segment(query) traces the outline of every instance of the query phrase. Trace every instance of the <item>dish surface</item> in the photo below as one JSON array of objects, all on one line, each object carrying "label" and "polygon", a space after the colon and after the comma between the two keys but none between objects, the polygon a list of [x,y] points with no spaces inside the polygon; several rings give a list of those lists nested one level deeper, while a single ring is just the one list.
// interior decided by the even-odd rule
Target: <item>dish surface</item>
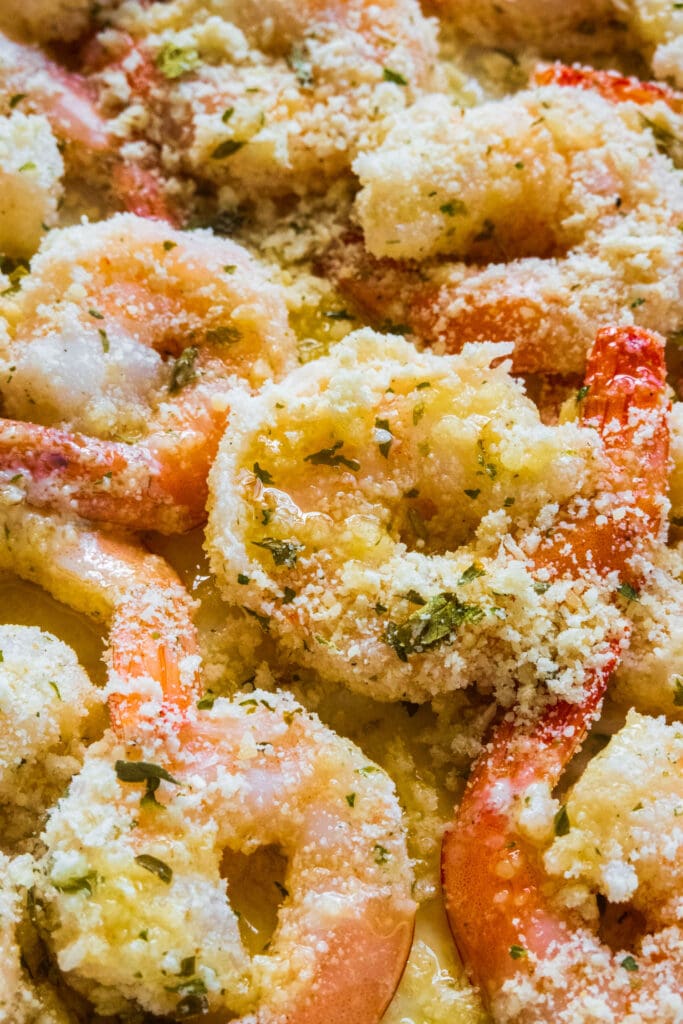
[{"label": "dish surface", "polygon": [[683,9],[661,0],[463,3],[459,0],[241,3],[229,0],[5,0],[0,11],[0,608],[0,1023],[118,1024],[189,1019],[267,1024],[473,1024],[683,1022],[683,417],[683,91]]}]

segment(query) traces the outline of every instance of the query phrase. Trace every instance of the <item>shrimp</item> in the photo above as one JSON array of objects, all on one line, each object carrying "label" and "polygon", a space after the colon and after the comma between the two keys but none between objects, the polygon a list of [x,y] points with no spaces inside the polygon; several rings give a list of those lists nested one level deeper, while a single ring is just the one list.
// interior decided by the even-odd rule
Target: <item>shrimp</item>
[{"label": "shrimp", "polygon": [[652,134],[635,103],[613,104],[594,91],[546,85],[466,111],[457,111],[439,95],[417,103],[390,131],[382,147],[358,157],[354,165],[363,185],[356,204],[367,248],[378,263],[342,246],[326,262],[340,289],[377,321],[397,322],[439,350],[456,351],[468,340],[514,340],[513,366],[516,372],[582,374],[596,323],[633,323],[667,334],[678,328],[683,310],[679,265],[682,249],[683,187],[669,159],[655,150]]},{"label": "shrimp", "polygon": [[83,760],[84,742],[103,732],[98,714],[104,699],[79,665],[72,650],[55,638],[35,628],[3,625],[0,630],[0,819],[4,851],[11,847],[14,858],[0,854],[0,1023],[9,1024],[65,1024],[70,1019],[47,983],[32,980],[26,968],[25,943],[27,927],[25,920],[26,890],[33,885],[33,862],[30,855],[19,853],[29,845],[30,837],[43,826],[48,806],[54,804]]},{"label": "shrimp", "polygon": [[[36,506],[73,511],[85,517],[134,528],[178,532],[204,520],[207,473],[228,418],[225,390],[238,379],[254,387],[271,374],[283,373],[293,359],[294,343],[283,298],[243,248],[205,232],[177,232],[159,223],[121,214],[105,222],[52,232],[35,258],[9,313],[11,336],[5,344],[3,396],[5,416],[0,433],[0,468],[5,480],[21,478],[27,499]],[[45,420],[31,423],[38,409]]]},{"label": "shrimp", "polygon": [[[256,692],[234,702],[200,700],[199,661],[189,598],[164,561],[129,543],[67,520],[54,520],[21,504],[5,506],[1,564],[37,582],[81,612],[111,620],[109,702],[113,729],[88,751],[83,769],[51,816],[45,834],[48,849],[43,899],[60,922],[51,932],[61,969],[106,1013],[132,999],[157,1013],[230,1012],[244,1015],[245,1022],[286,1020],[320,1024],[334,1017],[362,1024],[378,1021],[399,980],[410,947],[415,906],[410,897],[411,876],[400,812],[390,780],[350,743],[337,737],[288,697]],[[275,842],[292,858],[280,923],[268,953],[249,961],[219,873],[224,848],[247,852]],[[133,783],[146,780],[146,793]]]},{"label": "shrimp", "polygon": [[228,602],[243,604],[278,641],[289,659],[312,668],[323,677],[379,699],[423,701],[474,682],[506,704],[540,672],[555,695],[582,689],[581,644],[601,643],[615,614],[601,578],[557,579],[549,564],[539,579],[524,549],[554,527],[562,507],[573,500],[586,501],[594,494],[601,446],[594,430],[572,423],[551,427],[542,425],[536,408],[499,360],[510,350],[500,346],[467,346],[457,358],[417,352],[405,340],[361,329],[338,344],[330,355],[298,369],[281,384],[266,385],[259,396],[231,395],[231,424],[211,473],[207,543],[213,571]]},{"label": "shrimp", "polygon": [[62,197],[62,180],[64,166],[57,142],[45,118],[14,111],[9,117],[0,119],[0,252],[12,259],[26,259],[34,253],[44,232],[57,223],[58,207]]},{"label": "shrimp", "polygon": [[[184,1016],[191,1012],[236,1016],[245,1023],[284,1021],[321,1024],[331,1019],[366,1024],[378,1022],[397,985],[411,945],[414,904],[410,897],[410,872],[401,817],[390,779],[349,742],[339,738],[289,697],[257,690],[231,701],[219,697],[210,709],[195,712],[161,745],[125,747],[114,734],[90,751],[85,767],[47,824],[46,878],[40,894],[57,923],[50,939],[68,981],[87,995],[101,1014],[124,1010],[130,1000],[156,1014]],[[249,959],[219,870],[224,849],[248,853],[276,843],[289,858],[277,928],[267,950]],[[153,797],[145,796],[144,779],[163,780]]]},{"label": "shrimp", "polygon": [[[4,847],[17,844],[39,830],[47,808],[56,801],[82,760],[84,743],[102,732],[102,693],[90,681],[70,648],[54,637],[33,627],[2,625],[0,629],[0,779],[0,819]],[[45,763],[49,764],[49,773],[45,773]]]},{"label": "shrimp", "polygon": [[97,39],[98,50],[91,69],[116,131],[126,140],[139,131],[140,116],[134,113],[144,108],[143,138],[160,148],[165,169],[174,174],[179,171],[223,189],[221,201],[324,190],[334,178],[345,172],[360,146],[373,144],[389,112],[403,109],[434,80],[436,59],[435,24],[424,18],[415,0],[383,0],[370,6],[362,0],[344,0],[340,3],[284,0],[226,5],[220,16],[199,0],[177,0],[140,7],[126,4],[110,18],[119,33],[109,30]]},{"label": "shrimp", "polygon": [[[474,770],[453,823],[444,836],[442,864],[447,913],[460,953],[491,1007],[496,1020],[509,1022],[610,1020],[671,1021],[680,1019],[681,1006],[669,993],[681,992],[680,939],[670,928],[644,942],[638,961],[612,953],[582,925],[577,914],[554,903],[538,855],[517,821],[516,810],[539,782],[552,790],[598,713],[610,676],[618,662],[626,625],[613,634],[609,653],[592,651],[585,695],[577,702],[560,701],[517,721],[510,715],[499,725]],[[603,439],[605,462],[602,493],[571,522],[541,543],[534,556],[539,566],[552,565],[558,572],[597,571],[605,577],[616,572],[633,592],[639,581],[639,562],[663,536],[668,449],[666,385],[662,346],[642,331],[602,331],[590,356],[583,419],[596,425]],[[638,970],[637,985],[629,972],[631,960]]]}]

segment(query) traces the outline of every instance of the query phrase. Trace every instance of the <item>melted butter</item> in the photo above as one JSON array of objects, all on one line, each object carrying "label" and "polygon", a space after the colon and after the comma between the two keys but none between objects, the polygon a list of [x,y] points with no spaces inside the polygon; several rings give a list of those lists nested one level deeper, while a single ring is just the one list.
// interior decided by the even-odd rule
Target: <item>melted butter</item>
[{"label": "melted butter", "polygon": [[94,623],[55,600],[38,586],[8,575],[0,577],[0,622],[7,624],[36,626],[53,634],[72,648],[93,682],[102,685],[105,681],[106,672],[102,658],[104,647],[104,635],[101,629]]},{"label": "melted butter", "polygon": [[422,905],[417,913],[414,941],[404,974],[396,994],[382,1020],[382,1024],[485,1024],[489,1020],[474,989],[468,983],[450,933],[441,900],[432,900]]}]

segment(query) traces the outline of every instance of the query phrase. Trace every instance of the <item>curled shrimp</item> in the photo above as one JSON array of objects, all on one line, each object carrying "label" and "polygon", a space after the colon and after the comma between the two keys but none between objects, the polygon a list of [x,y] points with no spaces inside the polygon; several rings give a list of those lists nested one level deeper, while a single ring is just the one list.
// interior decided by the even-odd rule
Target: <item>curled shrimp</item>
[{"label": "curled shrimp", "polygon": [[67,165],[81,171],[85,166],[91,179],[98,179],[103,189],[112,193],[112,198],[132,213],[164,221],[174,226],[178,224],[180,215],[171,202],[167,201],[162,178],[156,165],[148,166],[142,161],[126,157],[107,119],[101,112],[96,83],[83,74],[68,70],[47,57],[39,47],[26,43],[21,43],[0,32],[0,99],[8,109],[47,117],[54,134],[64,149]]},{"label": "curled shrimp", "polygon": [[348,167],[360,145],[373,143],[389,111],[404,109],[431,81],[436,58],[435,25],[423,16],[415,0],[384,0],[369,7],[363,0],[344,0],[340,3],[282,0],[234,5],[219,16],[197,0],[177,0],[171,3],[151,3],[143,9],[125,4],[111,19],[119,34],[109,30],[100,36],[93,70],[116,131],[125,139],[139,127],[133,112],[145,106],[144,138],[162,148],[165,167],[173,173],[179,170],[223,188],[226,196],[237,194],[251,198],[322,190]]},{"label": "curled shrimp", "polygon": [[[225,389],[238,378],[253,386],[288,367],[295,347],[283,299],[244,248],[205,232],[177,232],[160,223],[120,214],[109,221],[52,232],[35,258],[12,307],[4,363],[7,372],[2,389],[6,416],[0,432],[0,463],[5,480],[21,477],[28,501],[39,506],[75,511],[84,517],[137,528],[176,532],[203,521],[207,474],[228,417]],[[44,422],[30,422],[40,408]]]},{"label": "curled shrimp", "polygon": [[422,700],[475,682],[509,705],[519,685],[536,687],[539,674],[555,694],[582,691],[582,644],[601,644],[616,613],[604,595],[619,584],[575,575],[570,582],[547,564],[540,579],[529,563],[528,546],[562,523],[562,508],[572,501],[587,501],[594,492],[601,448],[595,431],[573,424],[547,428],[505,365],[491,365],[507,352],[502,346],[469,346],[456,358],[416,352],[405,340],[362,329],[338,344],[331,355],[296,370],[281,384],[267,385],[258,396],[237,395],[231,398],[232,419],[212,471],[208,544],[213,570],[228,601],[245,605],[294,661],[313,667],[324,677],[384,700]]},{"label": "curled shrimp", "polygon": [[511,340],[516,344],[512,363],[517,371],[568,374],[582,373],[596,322],[633,323],[667,334],[677,329],[683,308],[678,268],[683,242],[680,228],[683,200],[680,178],[667,157],[658,151],[637,103],[614,104],[594,90],[545,85],[461,112],[437,96],[419,102],[393,127],[382,145],[354,162],[363,186],[356,204],[369,257],[357,246],[341,246],[327,262],[341,289],[378,323],[387,320],[407,326],[421,341],[455,352],[468,340]]},{"label": "curled shrimp", "polygon": [[[18,504],[4,508],[2,563],[88,614],[111,621],[109,702],[113,730],[89,749],[84,768],[48,822],[46,877],[42,897],[60,923],[51,931],[60,967],[105,1013],[133,998],[153,1012],[232,1011],[247,1021],[291,1020],[319,1024],[348,1009],[350,1021],[378,1022],[398,982],[410,947],[414,909],[401,815],[390,780],[349,742],[338,738],[289,698],[257,692],[235,701],[199,701],[199,660],[189,598],[166,563],[136,546],[69,521],[57,521]],[[285,882],[287,896],[270,950],[250,961],[239,936],[236,917],[226,900],[220,865],[224,848],[247,852],[277,842],[292,860]],[[134,783],[149,780],[146,790]]]},{"label": "curled shrimp", "polygon": [[[527,718],[507,717],[497,728],[471,776],[454,822],[444,837],[442,866],[447,910],[454,937],[466,965],[481,988],[498,1021],[519,1022],[601,1019],[676,1020],[680,1013],[665,993],[680,991],[680,937],[667,930],[645,941],[638,962],[638,982],[634,986],[622,954],[613,955],[581,922],[577,915],[553,902],[537,851],[520,830],[516,812],[537,782],[553,788],[598,713],[611,673],[617,664],[626,626],[613,634],[610,652],[592,652],[584,697],[576,702],[560,701]],[[663,349],[645,332],[602,331],[592,349],[583,418],[601,432],[606,457],[602,492],[575,520],[540,544],[535,556],[540,566],[551,564],[560,572],[597,569],[603,576],[617,572],[633,590],[639,581],[639,560],[662,538],[668,451],[667,406]]]},{"label": "curled shrimp", "polygon": [[[237,1015],[245,1024],[282,1020],[312,1024],[337,1019],[376,1024],[394,992],[410,949],[415,906],[410,897],[410,872],[401,817],[390,779],[349,742],[336,736],[289,697],[256,690],[234,700],[217,699],[211,708],[191,714],[161,745],[126,747],[113,735],[91,750],[84,768],[47,824],[47,878],[42,893],[57,921],[50,938],[67,979],[89,996],[100,1013],[123,1009],[128,999],[157,1014],[215,1013]],[[219,870],[224,849],[248,853],[276,843],[289,859],[277,929],[266,951],[249,959]],[[144,776],[150,765],[161,783],[153,802],[145,795]],[[91,878],[90,891],[76,892],[78,878]]]}]

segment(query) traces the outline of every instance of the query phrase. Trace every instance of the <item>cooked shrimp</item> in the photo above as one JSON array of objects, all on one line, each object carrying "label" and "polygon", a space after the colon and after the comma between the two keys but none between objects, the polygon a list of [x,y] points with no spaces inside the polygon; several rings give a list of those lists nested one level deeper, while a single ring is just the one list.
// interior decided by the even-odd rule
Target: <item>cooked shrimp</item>
[{"label": "cooked shrimp", "polygon": [[[378,1022],[397,985],[410,948],[415,905],[410,897],[410,872],[400,811],[390,779],[348,741],[339,738],[289,697],[258,690],[231,702],[219,697],[210,709],[189,713],[186,722],[164,742],[126,748],[113,733],[90,751],[85,767],[49,821],[45,835],[48,851],[42,896],[56,920],[50,939],[67,980],[86,994],[100,1013],[120,1012],[134,1003],[156,1014],[186,1016],[192,1012],[236,1016],[245,1023],[282,1021],[318,1024],[332,1020],[366,1024]],[[276,843],[289,858],[277,928],[266,950],[249,960],[220,870],[224,849],[248,853]]]},{"label": "cooked shrimp", "polygon": [[[199,664],[189,598],[163,561],[124,541],[11,504],[5,506],[0,562],[87,614],[111,618],[109,703],[114,729],[89,750],[84,768],[51,818],[46,831],[49,872],[47,894],[60,923],[51,933],[61,968],[106,1014],[132,998],[154,1012],[229,1011],[264,1021],[288,1020],[319,1024],[335,1015],[358,1024],[378,1022],[397,984],[410,947],[414,909],[400,810],[390,780],[350,743],[337,737],[290,699],[257,692],[236,703],[198,701]],[[248,961],[219,871],[224,848],[246,851],[278,842],[291,857],[286,903],[269,954]],[[154,796],[162,781],[175,790]],[[132,782],[147,781],[146,796]]]},{"label": "cooked shrimp", "polygon": [[62,197],[62,179],[64,166],[57,142],[45,117],[30,116],[14,111],[8,118],[0,117],[0,252],[12,258],[26,259],[34,253],[44,232],[57,223],[58,205]]},{"label": "cooked shrimp", "polygon": [[25,950],[19,944],[20,932],[25,939],[27,891],[34,886],[33,863],[30,857],[22,856],[10,859],[0,852],[0,1024],[76,1024],[75,1019],[63,1004],[48,982],[33,981],[26,967]]},{"label": "cooked shrimp", "polygon": [[281,373],[293,359],[294,343],[283,298],[252,258],[238,245],[205,232],[178,232],[158,223],[120,214],[109,221],[51,232],[35,259],[9,314],[11,337],[5,347],[3,393],[5,415],[28,422],[40,414],[42,423],[3,421],[0,433],[0,463],[4,480],[21,478],[28,501],[38,506],[76,511],[84,517],[133,527],[175,533],[203,520],[206,495],[206,476],[228,417],[226,389],[238,379],[254,387],[270,375]]},{"label": "cooked shrimp", "polygon": [[[524,372],[582,373],[596,322],[635,323],[666,334],[677,329],[683,314],[683,295],[678,269],[683,251],[683,185],[667,157],[659,153],[635,103],[613,104],[594,91],[547,85],[465,111],[456,110],[439,95],[419,102],[396,123],[381,147],[358,157],[354,165],[364,185],[356,203],[368,251],[382,260],[375,264],[343,246],[329,262],[341,289],[380,322],[387,319],[406,326],[422,340],[448,351],[458,351],[469,340],[511,340],[515,342],[514,369]],[[429,260],[418,265],[392,262],[400,259]]]},{"label": "cooked shrimp", "polygon": [[582,692],[582,645],[602,643],[616,614],[599,578],[589,583],[583,574],[563,579],[548,565],[539,579],[524,550],[562,522],[561,507],[571,500],[586,501],[594,492],[601,445],[594,430],[575,424],[547,428],[504,366],[491,367],[507,350],[497,346],[468,346],[458,358],[417,352],[404,340],[363,329],[338,344],[331,355],[300,368],[279,385],[267,385],[259,396],[237,395],[231,398],[232,420],[212,472],[208,544],[213,570],[229,602],[244,604],[275,637],[291,659],[314,668],[321,676],[384,700],[420,700],[476,682],[509,704],[520,685],[533,695],[539,674],[555,694]]},{"label": "cooked shrimp", "polygon": [[[667,929],[645,941],[638,961],[610,952],[581,922],[576,912],[554,903],[536,851],[525,835],[517,813],[539,785],[547,792],[553,788],[599,710],[610,675],[618,661],[623,634],[613,633],[611,653],[591,651],[588,685],[580,702],[556,702],[530,718],[503,720],[475,768],[454,821],[444,838],[443,871],[448,916],[460,952],[489,1002],[496,1020],[509,1022],[610,1020],[669,1021],[680,1020],[680,940],[677,929]],[[602,576],[618,575],[632,592],[639,580],[639,560],[662,537],[667,471],[668,441],[664,351],[645,332],[611,332],[600,334],[589,361],[588,392],[583,410],[584,421],[595,423],[603,438],[605,461],[602,492],[573,521],[544,541],[534,556],[538,565],[552,564],[559,571],[598,569]],[[638,971],[636,986],[629,967],[632,960]]]},{"label": "cooked shrimp", "polygon": [[40,829],[40,818],[62,793],[69,779],[81,765],[84,741],[101,731],[102,693],[91,684],[84,670],[80,667],[72,650],[55,638],[33,627],[2,625],[0,629],[0,812],[4,849]]},{"label": "cooked shrimp", "polygon": [[431,81],[436,60],[435,24],[424,18],[416,0],[383,0],[369,5],[363,0],[344,0],[340,3],[286,0],[225,5],[219,15],[200,0],[176,0],[170,3],[123,6],[111,19],[120,32],[107,31],[99,37],[98,79],[120,136],[126,138],[142,129],[143,137],[161,148],[164,166],[171,174],[180,170],[224,188],[223,198],[230,203],[235,192],[260,200],[266,195],[321,191],[349,166],[359,147],[376,139],[389,112],[403,110]]}]

